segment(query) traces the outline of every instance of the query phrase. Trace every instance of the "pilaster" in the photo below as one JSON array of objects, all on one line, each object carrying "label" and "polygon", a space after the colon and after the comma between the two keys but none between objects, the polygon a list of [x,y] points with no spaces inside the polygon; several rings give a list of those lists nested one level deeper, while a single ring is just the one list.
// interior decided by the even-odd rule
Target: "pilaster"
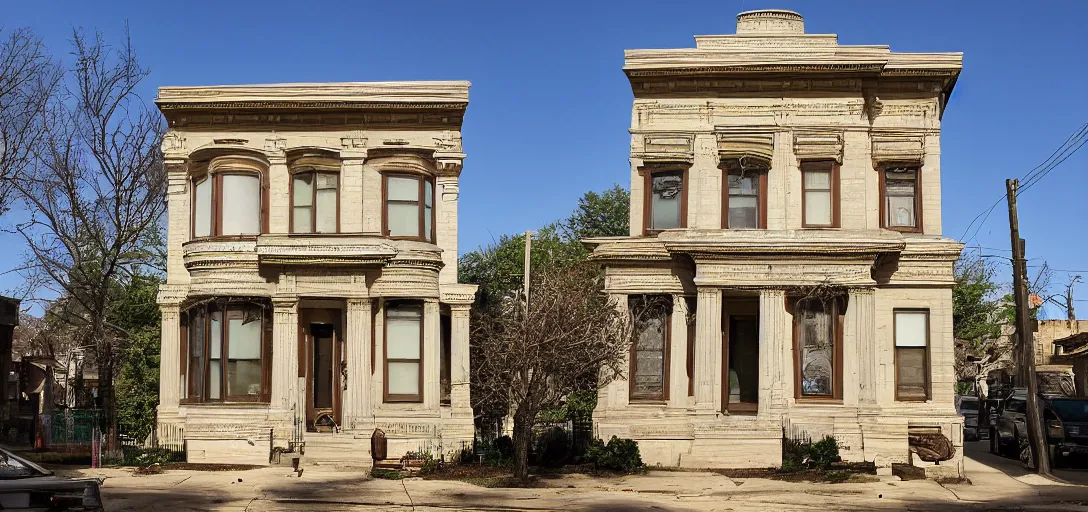
[{"label": "pilaster", "polygon": [[161,332],[160,373],[160,395],[158,408],[160,412],[177,411],[181,392],[180,371],[180,309],[177,303],[172,304],[160,304],[160,310],[162,315]]},{"label": "pilaster", "polygon": [[300,415],[305,404],[298,404],[298,340],[299,336],[298,313],[298,300],[294,297],[278,297],[273,299],[273,346],[271,408],[286,411],[297,410]]},{"label": "pilaster", "polygon": [[[630,364],[629,351],[624,351],[623,362],[620,362],[619,367],[625,369],[622,375],[610,381],[608,385],[599,388],[598,397],[598,409],[617,410],[625,409],[629,403],[629,370]],[[611,294],[609,299],[622,317],[627,317],[629,313],[628,295],[622,294]]]},{"label": "pilaster", "polygon": [[436,180],[436,243],[442,250],[442,257],[444,265],[439,274],[439,282],[443,284],[458,282],[457,268],[458,248],[458,220],[459,178],[455,176],[439,176]]},{"label": "pilaster", "polygon": [[182,245],[190,239],[190,202],[188,172],[188,160],[184,158],[171,158],[167,157],[164,163],[166,169],[168,186],[167,191],[167,282],[178,284],[189,282],[189,274],[184,265]]},{"label": "pilaster", "polygon": [[441,356],[440,333],[439,302],[435,299],[424,299],[423,317],[424,339],[422,363],[424,375],[423,403],[427,410],[438,410],[441,391],[441,370],[440,366]]},{"label": "pilaster", "polygon": [[454,416],[472,416],[472,411],[470,399],[470,305],[456,304],[451,306],[451,345],[450,349],[451,367],[451,405]]},{"label": "pilaster", "polygon": [[688,187],[688,217],[687,226],[694,228],[709,229],[717,229],[721,227],[721,189],[723,185],[722,172],[718,165],[720,161],[716,137],[711,133],[701,133],[694,136],[694,159],[693,164],[689,170],[690,180]]},{"label": "pilaster", "polygon": [[778,289],[762,289],[759,293],[759,380],[758,416],[778,415],[785,410],[785,380],[790,374],[791,362],[783,359],[783,355],[787,340],[788,329],[787,325],[789,321],[785,309],[785,291]]},{"label": "pilaster", "polygon": [[291,206],[290,187],[290,179],[286,157],[281,155],[268,158],[269,162],[269,206],[268,211],[269,219],[269,233],[290,233],[290,210]]},{"label": "pilaster", "polygon": [[720,289],[699,286],[698,291],[698,306],[696,316],[695,377],[696,381],[695,392],[695,407],[698,414],[713,414],[721,409],[721,374],[722,358],[721,350],[722,338],[722,302]]},{"label": "pilaster", "polygon": [[352,200],[363,198],[364,182],[364,163],[367,155],[366,150],[343,150],[341,154],[341,178],[340,229],[341,233],[355,233],[363,231],[363,200]]},{"label": "pilaster", "polygon": [[[872,288],[851,288],[849,292],[848,318],[846,320],[846,337],[853,339],[856,351],[858,405],[860,409],[873,408],[877,407],[877,403],[879,380],[877,376],[877,357],[876,336],[875,293]],[[849,384],[844,383],[845,388],[849,389]]]},{"label": "pilaster", "polygon": [[371,299],[352,298],[347,300],[347,322],[345,350],[345,357],[347,376],[344,386],[342,403],[343,411],[343,425],[349,429],[360,428],[373,414],[371,395],[372,378],[371,371]]},{"label": "pilaster", "polygon": [[682,295],[674,294],[672,298],[673,307],[670,324],[669,380],[666,384],[669,388],[669,395],[668,408],[686,409],[688,405],[688,386],[687,365],[688,327],[687,323],[689,311],[686,298]]}]

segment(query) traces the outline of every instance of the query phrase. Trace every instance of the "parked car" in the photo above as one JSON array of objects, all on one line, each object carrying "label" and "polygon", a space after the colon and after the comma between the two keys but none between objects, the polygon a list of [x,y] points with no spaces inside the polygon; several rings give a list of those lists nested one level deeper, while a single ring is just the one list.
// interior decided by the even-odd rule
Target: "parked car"
[{"label": "parked car", "polygon": [[980,402],[978,398],[973,396],[963,396],[958,398],[958,411],[960,415],[964,417],[964,439],[967,441],[977,441],[983,437],[983,433],[987,433],[988,429],[984,427],[980,427]]},{"label": "parked car", "polygon": [[[1051,465],[1060,466],[1067,457],[1088,454],[1088,398],[1057,395],[1040,395],[1039,403],[1042,410]],[[1017,457],[1027,442],[1027,394],[1024,389],[1018,388],[998,406],[996,423],[991,427],[990,438],[990,452]]]},{"label": "parked car", "polygon": [[15,455],[7,450],[0,449],[0,510],[24,510],[57,511],[75,510],[84,511],[104,511],[100,491],[101,481],[95,478],[67,479],[56,476],[53,472]]}]

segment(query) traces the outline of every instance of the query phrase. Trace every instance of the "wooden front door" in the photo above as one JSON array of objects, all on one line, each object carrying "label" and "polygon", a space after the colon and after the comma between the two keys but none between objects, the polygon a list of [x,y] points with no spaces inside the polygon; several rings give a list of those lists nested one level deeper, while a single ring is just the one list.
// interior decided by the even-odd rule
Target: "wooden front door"
[{"label": "wooden front door", "polygon": [[341,401],[343,354],[343,339],[339,327],[340,310],[315,309],[306,311],[301,317],[302,323],[300,346],[300,372],[306,379],[306,409],[307,429],[313,431],[323,431],[330,430],[341,423]]}]

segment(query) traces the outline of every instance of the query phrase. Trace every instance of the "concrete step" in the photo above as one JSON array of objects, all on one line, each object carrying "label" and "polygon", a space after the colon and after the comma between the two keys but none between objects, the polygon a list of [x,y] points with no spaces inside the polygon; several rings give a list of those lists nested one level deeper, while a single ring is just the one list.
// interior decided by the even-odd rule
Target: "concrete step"
[{"label": "concrete step", "polygon": [[300,464],[343,467],[361,467],[370,468],[373,463],[371,456],[369,439],[359,439],[355,436],[341,433],[306,433],[304,451]]}]

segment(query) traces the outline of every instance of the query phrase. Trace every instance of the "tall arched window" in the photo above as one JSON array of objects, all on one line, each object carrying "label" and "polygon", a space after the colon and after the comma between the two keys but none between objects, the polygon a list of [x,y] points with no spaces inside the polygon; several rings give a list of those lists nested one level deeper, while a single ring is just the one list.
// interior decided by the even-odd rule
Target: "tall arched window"
[{"label": "tall arched window", "polygon": [[292,178],[291,185],[291,233],[337,233],[339,229],[339,192],[340,182],[339,177],[340,163],[337,158],[321,153],[314,152],[301,154],[289,160]]},{"label": "tall arched window", "polygon": [[266,200],[265,185],[266,167],[262,161],[252,157],[228,156],[211,159],[205,172],[192,178],[192,238],[224,236],[252,236],[266,232]]}]

